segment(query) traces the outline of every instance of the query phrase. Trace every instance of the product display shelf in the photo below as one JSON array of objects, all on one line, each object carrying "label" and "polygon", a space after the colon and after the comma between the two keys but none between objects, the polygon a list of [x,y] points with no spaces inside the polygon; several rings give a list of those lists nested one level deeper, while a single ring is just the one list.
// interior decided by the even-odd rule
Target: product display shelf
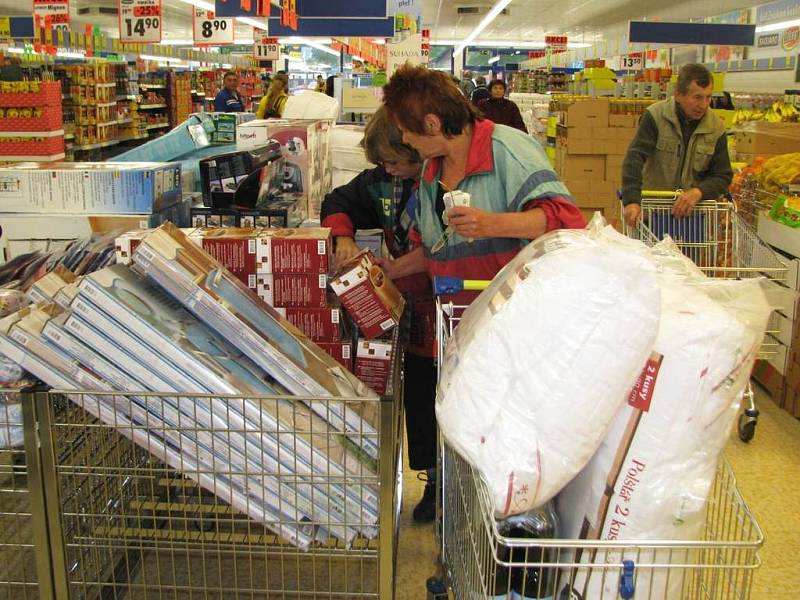
[{"label": "product display shelf", "polygon": [[61,82],[52,80],[52,74],[48,73],[42,76],[50,79],[18,81],[0,81],[0,162],[12,162],[36,160],[44,162],[58,160],[64,157],[65,145],[65,135],[63,114],[61,105],[62,87]]}]

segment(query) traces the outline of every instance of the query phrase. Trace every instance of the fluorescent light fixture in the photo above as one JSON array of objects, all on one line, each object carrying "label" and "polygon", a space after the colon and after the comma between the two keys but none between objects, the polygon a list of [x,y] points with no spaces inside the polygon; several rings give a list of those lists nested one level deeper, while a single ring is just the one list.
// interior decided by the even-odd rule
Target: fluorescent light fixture
[{"label": "fluorescent light fixture", "polygon": [[[197,47],[193,47],[195,43],[192,39],[169,38],[167,39],[163,39],[160,43],[161,45],[172,46],[192,46],[194,50],[203,50],[203,48]],[[233,40],[235,45],[250,45],[254,43],[253,38],[241,38]]]},{"label": "fluorescent light fixture", "polygon": [[774,31],[780,30],[791,27],[800,26],[800,18],[795,20],[785,21],[767,25],[756,27],[755,31],[758,33]]},{"label": "fluorescent light fixture", "polygon": [[373,43],[381,45],[384,45],[386,42],[387,41],[383,38],[373,38]]},{"label": "fluorescent light fixture", "polygon": [[[473,47],[496,48],[532,48],[541,49],[545,47],[545,40],[509,40],[500,39],[496,40],[485,40],[473,41],[467,45]],[[456,46],[462,43],[458,40],[440,39],[432,40],[431,45],[445,46],[450,45]],[[568,48],[573,49],[590,47],[593,44],[581,42],[568,42]]]},{"label": "fluorescent light fixture", "polygon": [[498,0],[495,5],[472,32],[458,45],[453,54],[455,55],[462,51],[466,47],[470,45],[483,31],[487,26],[493,22],[497,15],[510,4],[512,0]]},{"label": "fluorescent light fixture", "polygon": [[161,63],[183,64],[183,60],[179,58],[167,57],[157,56],[144,54],[140,54],[139,57],[145,60],[153,61]]},{"label": "fluorescent light fixture", "polygon": [[180,2],[201,8],[210,11],[214,11],[215,7],[213,3],[207,2],[203,0],[179,0]]},{"label": "fluorescent light fixture", "polygon": [[492,64],[497,62],[500,60],[500,56],[499,55],[493,57],[488,60],[488,64]]},{"label": "fluorescent light fixture", "polygon": [[65,49],[58,49],[56,55],[57,57],[75,59],[85,59],[85,55],[83,52],[69,51]]},{"label": "fluorescent light fixture", "polygon": [[317,49],[337,57],[341,54],[339,52],[322,43],[307,38],[295,36],[288,37],[290,38],[279,39],[279,43],[284,43],[306,45]]}]

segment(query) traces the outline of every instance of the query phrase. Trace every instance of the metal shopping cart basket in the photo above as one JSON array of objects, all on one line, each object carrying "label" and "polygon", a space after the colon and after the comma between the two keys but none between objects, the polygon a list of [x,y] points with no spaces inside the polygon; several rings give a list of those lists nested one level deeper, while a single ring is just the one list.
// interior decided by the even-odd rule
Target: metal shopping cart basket
[{"label": "metal shopping cart basket", "polygon": [[[682,191],[642,191],[641,217],[633,227],[623,223],[624,234],[650,245],[669,234],[686,257],[690,258],[708,277],[731,279],[764,277],[779,283],[785,282],[787,277],[787,266],[776,252],[760,239],[755,231],[740,215],[735,204],[729,201],[704,201],[699,203],[687,217],[674,217],[671,213],[674,201]],[[759,413],[755,405],[752,389],[749,385],[745,395],[745,408],[740,418],[738,427],[740,440],[747,442],[753,439]],[[759,358],[768,358],[775,355],[778,349],[778,343],[766,338],[759,352]],[[777,314],[773,313],[766,333],[777,333]]]},{"label": "metal shopping cart basket", "polygon": [[[708,499],[702,538],[694,541],[640,540],[626,542],[555,539],[521,539],[502,535],[494,518],[489,492],[480,476],[439,434],[437,530],[440,540],[443,577],[428,580],[428,598],[446,598],[450,593],[456,600],[523,599],[517,590],[524,589],[527,597],[558,600],[610,600],[619,598],[657,600],[748,599],[750,595],[753,572],[761,564],[758,550],[763,542],[763,533],[740,494],[729,462],[722,458]],[[437,324],[439,356],[450,339],[465,307],[437,300]],[[602,579],[601,595],[583,598],[560,591],[565,584],[588,572]],[[668,597],[645,586],[637,589],[637,581],[649,581],[651,587],[658,577],[662,584],[658,589],[671,590]],[[462,289],[475,290],[485,288],[488,282],[464,281]],[[580,553],[590,553],[594,560],[591,565],[580,562]],[[442,293],[454,293],[451,280]]]}]

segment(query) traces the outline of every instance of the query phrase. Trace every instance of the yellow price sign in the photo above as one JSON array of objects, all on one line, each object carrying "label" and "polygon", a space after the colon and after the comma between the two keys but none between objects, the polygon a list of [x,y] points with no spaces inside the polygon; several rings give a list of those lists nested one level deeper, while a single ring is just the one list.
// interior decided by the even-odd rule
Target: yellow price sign
[{"label": "yellow price sign", "polygon": [[0,39],[11,39],[10,17],[0,17]]}]

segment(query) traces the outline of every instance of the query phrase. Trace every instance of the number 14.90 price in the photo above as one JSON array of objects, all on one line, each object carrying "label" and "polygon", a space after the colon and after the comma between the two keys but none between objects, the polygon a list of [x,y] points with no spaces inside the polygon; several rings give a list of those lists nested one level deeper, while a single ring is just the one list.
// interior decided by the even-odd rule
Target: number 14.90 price
[{"label": "number 14.90 price", "polygon": [[133,37],[135,34],[143,38],[147,35],[147,30],[158,30],[160,25],[159,17],[148,17],[146,18],[137,18],[133,19],[129,18],[124,19],[125,23],[126,31],[128,37]]}]

